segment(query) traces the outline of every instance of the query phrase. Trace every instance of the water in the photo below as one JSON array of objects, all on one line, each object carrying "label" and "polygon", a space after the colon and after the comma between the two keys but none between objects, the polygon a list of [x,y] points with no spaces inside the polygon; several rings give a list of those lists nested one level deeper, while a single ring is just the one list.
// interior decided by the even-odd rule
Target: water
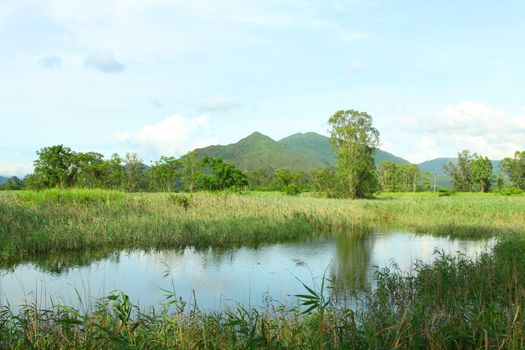
[{"label": "water", "polygon": [[430,262],[434,259],[436,249],[452,254],[463,253],[473,258],[486,249],[491,242],[459,240],[400,232],[385,233],[373,233],[362,238],[336,237],[289,243],[276,244],[255,248],[245,248],[223,251],[209,249],[201,252],[189,247],[183,250],[115,252],[63,257],[49,256],[8,269],[0,270],[0,306],[10,304],[13,308],[30,301],[47,308],[54,303],[80,307],[79,296],[87,306],[87,301],[106,296],[113,290],[123,291],[142,308],[158,307],[165,297],[162,289],[173,291],[184,300],[191,303],[196,301],[200,309],[207,311],[220,310],[227,305],[238,303],[248,306],[262,307],[268,303],[291,303],[297,301],[292,295],[305,292],[300,280],[310,286],[318,283],[325,270],[328,277],[335,278],[335,292],[343,295],[350,288],[365,289],[373,287],[374,266],[382,267],[395,264],[403,271],[409,271],[415,259]]}]

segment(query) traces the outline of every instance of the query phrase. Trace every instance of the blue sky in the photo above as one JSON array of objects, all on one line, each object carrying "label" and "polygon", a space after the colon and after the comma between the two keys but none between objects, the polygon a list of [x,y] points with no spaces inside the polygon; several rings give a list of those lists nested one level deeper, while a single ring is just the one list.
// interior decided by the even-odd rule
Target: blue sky
[{"label": "blue sky", "polygon": [[64,144],[78,151],[97,151],[104,154],[136,152],[147,162],[163,155],[180,155],[197,146],[232,143],[256,130],[276,139],[298,132],[315,131],[327,135],[326,119],[337,110],[352,108],[369,112],[381,134],[382,149],[416,162],[442,156],[452,156],[466,148],[493,158],[502,158],[525,148],[525,20],[525,4],[521,1],[322,1],[268,0],[118,1],[0,0],[0,175],[21,175],[30,171],[37,149],[54,144]]}]

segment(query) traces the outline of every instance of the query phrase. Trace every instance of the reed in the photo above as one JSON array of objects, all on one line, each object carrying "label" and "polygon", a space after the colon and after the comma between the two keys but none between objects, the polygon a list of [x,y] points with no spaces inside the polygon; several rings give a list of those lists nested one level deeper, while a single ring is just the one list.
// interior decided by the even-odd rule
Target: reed
[{"label": "reed", "polygon": [[0,263],[5,265],[40,253],[108,249],[178,248],[187,246],[204,247],[233,247],[243,245],[254,246],[278,241],[295,240],[336,233],[357,234],[375,229],[404,229],[416,232],[453,236],[483,237],[493,235],[504,235],[525,230],[525,197],[485,195],[440,197],[436,196],[405,197],[357,201],[276,195],[248,195],[225,193],[170,194],[165,193],[132,194],[99,190],[49,190],[40,192],[21,191],[0,193]]}]

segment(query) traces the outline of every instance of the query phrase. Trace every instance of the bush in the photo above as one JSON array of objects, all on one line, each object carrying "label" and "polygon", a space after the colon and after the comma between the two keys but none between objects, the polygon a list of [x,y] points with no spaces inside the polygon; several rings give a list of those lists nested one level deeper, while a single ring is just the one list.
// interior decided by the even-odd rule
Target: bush
[{"label": "bush", "polygon": [[169,198],[170,198],[170,200],[173,204],[177,205],[185,210],[189,210],[188,209],[192,204],[192,198],[190,195],[180,194],[171,194]]},{"label": "bush", "polygon": [[523,193],[523,191],[521,189],[517,188],[504,188],[499,191],[500,194],[508,196],[513,195],[518,195]]},{"label": "bush", "polygon": [[457,192],[453,189],[447,188],[442,188],[438,190],[438,196],[442,197],[445,196],[450,196],[456,193]]}]

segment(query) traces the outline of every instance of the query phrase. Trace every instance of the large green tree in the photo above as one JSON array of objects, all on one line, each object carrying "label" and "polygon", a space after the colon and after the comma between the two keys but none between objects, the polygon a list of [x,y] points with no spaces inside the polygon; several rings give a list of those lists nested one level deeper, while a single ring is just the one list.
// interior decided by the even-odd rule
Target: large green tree
[{"label": "large green tree", "polygon": [[13,176],[9,178],[4,184],[0,185],[0,189],[3,190],[21,190],[23,186],[23,182],[18,177],[14,176]]},{"label": "large green tree", "polygon": [[142,159],[135,153],[127,153],[124,160],[124,166],[126,170],[127,175],[128,189],[129,192],[135,192],[139,190],[144,181],[144,165]]},{"label": "large green tree", "polygon": [[43,148],[37,151],[38,159],[34,161],[35,174],[41,181],[45,187],[58,187],[62,188],[72,186],[78,169],[75,165],[76,154],[69,148],[62,145],[57,145]]},{"label": "large green tree", "polygon": [[479,186],[478,188],[480,192],[488,192],[490,189],[493,175],[492,172],[493,166],[491,161],[486,157],[481,156],[477,154],[474,154],[471,165],[472,169],[472,179],[475,186]]},{"label": "large green tree", "polygon": [[445,164],[444,167],[445,172],[451,177],[454,187],[458,191],[463,192],[467,192],[471,191],[473,187],[472,166],[473,155],[468,150],[464,150],[458,154],[457,161],[450,161]]},{"label": "large green tree", "polygon": [[86,153],[76,153],[73,161],[76,169],[75,174],[75,186],[90,188],[99,188],[104,186],[105,178],[105,162],[102,154],[94,152],[88,152]]},{"label": "large green tree", "polygon": [[372,117],[367,113],[354,110],[339,110],[328,121],[330,128],[331,138],[331,142],[337,153],[337,171],[345,186],[346,195],[352,198],[361,198],[370,196],[377,192],[379,188],[374,162],[374,154],[375,150],[379,145],[379,131],[372,124]]},{"label": "large green tree", "polygon": [[159,161],[155,161],[152,165],[147,172],[149,177],[149,181],[150,189],[154,191],[159,191],[170,192],[176,189],[177,182],[182,166],[182,162],[178,160],[173,157],[162,156]]},{"label": "large green tree", "polygon": [[209,190],[221,190],[228,189],[233,187],[240,188],[244,187],[248,185],[247,176],[233,164],[226,162],[220,158],[204,157],[201,162],[202,166],[209,171],[201,177],[205,188]]},{"label": "large green tree", "polygon": [[112,189],[121,190],[126,190],[128,181],[126,170],[123,164],[124,161],[118,154],[114,153],[110,159],[104,161],[104,187]]},{"label": "large green tree", "polygon": [[504,158],[501,162],[500,166],[502,171],[512,186],[518,188],[525,190],[525,151],[516,151],[513,158]]}]

